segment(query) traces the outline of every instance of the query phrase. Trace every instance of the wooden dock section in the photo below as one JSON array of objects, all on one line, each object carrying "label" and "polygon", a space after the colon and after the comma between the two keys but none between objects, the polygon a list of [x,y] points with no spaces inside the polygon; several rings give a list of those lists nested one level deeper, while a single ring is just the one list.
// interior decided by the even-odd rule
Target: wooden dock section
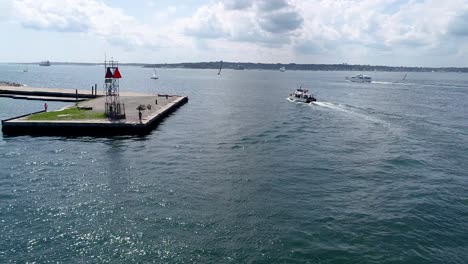
[{"label": "wooden dock section", "polygon": [[[118,120],[104,119],[82,120],[46,120],[36,121],[27,119],[31,114],[21,116],[12,118],[6,120],[2,120],[2,131],[4,135],[58,135],[63,136],[70,135],[83,136],[81,135],[100,136],[123,135],[142,135],[150,133],[164,118],[184,104],[188,102],[188,97],[173,95],[154,95],[138,93],[121,93],[120,100],[125,106],[126,118]],[[64,89],[37,89],[25,87],[8,87],[26,94],[20,96],[35,96],[42,99],[37,100],[45,100],[49,98],[68,98],[73,94],[76,100],[76,91]],[[88,93],[79,91],[80,96],[89,96],[88,98],[84,97],[77,105],[81,107],[91,108],[95,111],[104,112],[105,97],[98,94],[96,98],[90,91]],[[142,119],[140,120],[137,108],[140,105],[151,106],[142,111]],[[2,90],[0,86],[0,95]]]}]

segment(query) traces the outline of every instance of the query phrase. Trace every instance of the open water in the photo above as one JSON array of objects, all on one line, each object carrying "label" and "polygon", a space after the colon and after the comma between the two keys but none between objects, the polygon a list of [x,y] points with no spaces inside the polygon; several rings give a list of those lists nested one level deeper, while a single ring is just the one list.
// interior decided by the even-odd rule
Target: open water
[{"label": "open water", "polygon": [[[189,95],[190,101],[170,116],[151,134],[143,137],[0,137],[0,263],[344,263],[468,263],[468,75],[459,73],[409,73],[405,81],[401,81],[404,73],[369,72],[375,81],[369,85],[345,82],[344,77],[354,72],[264,71],[240,71],[224,70],[220,77],[215,70],[159,69],[159,81],[149,80],[153,70],[136,67],[121,67],[121,90]],[[84,88],[103,81],[104,68],[95,66],[30,66],[25,74],[21,65],[0,65],[0,80],[42,87]],[[0,99],[0,118],[4,119],[42,109],[43,102]],[[309,105],[288,102],[285,97],[300,85],[309,87],[320,101]],[[51,109],[63,107],[66,103],[48,103]]]}]

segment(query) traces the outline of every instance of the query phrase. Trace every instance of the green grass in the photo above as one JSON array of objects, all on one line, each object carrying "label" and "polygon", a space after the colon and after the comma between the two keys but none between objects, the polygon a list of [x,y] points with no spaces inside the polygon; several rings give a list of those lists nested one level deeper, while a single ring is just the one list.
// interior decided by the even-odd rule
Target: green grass
[{"label": "green grass", "polygon": [[72,120],[95,119],[106,119],[105,113],[89,110],[84,110],[74,107],[69,108],[59,111],[54,111],[41,113],[32,115],[27,118],[29,120]]}]

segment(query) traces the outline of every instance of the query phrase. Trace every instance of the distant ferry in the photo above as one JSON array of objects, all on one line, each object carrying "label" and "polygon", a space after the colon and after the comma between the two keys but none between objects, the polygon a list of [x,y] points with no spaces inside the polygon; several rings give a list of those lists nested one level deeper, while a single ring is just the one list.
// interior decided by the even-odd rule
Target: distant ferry
[{"label": "distant ferry", "polygon": [[366,83],[366,82],[370,83],[372,80],[373,79],[369,76],[360,74],[355,76],[345,78],[347,81],[354,82]]},{"label": "distant ferry", "polygon": [[46,60],[48,61],[42,61],[38,64],[41,66],[51,66],[51,65],[50,61]]}]

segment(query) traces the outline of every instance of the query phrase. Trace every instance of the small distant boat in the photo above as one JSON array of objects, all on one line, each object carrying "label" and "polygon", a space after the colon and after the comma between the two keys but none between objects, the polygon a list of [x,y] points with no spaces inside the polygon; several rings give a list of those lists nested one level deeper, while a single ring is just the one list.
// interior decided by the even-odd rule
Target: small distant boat
[{"label": "small distant boat", "polygon": [[299,89],[298,87],[295,92],[291,94],[289,94],[288,100],[295,102],[308,103],[314,102],[317,101],[315,97],[310,93],[309,94],[309,90],[305,89],[302,88],[302,85]]},{"label": "small distant boat", "polygon": [[24,72],[28,72],[28,68],[24,68],[23,71]]},{"label": "small distant boat", "polygon": [[234,69],[237,70],[244,70],[244,67],[241,65],[236,65],[238,66]]},{"label": "small distant boat", "polygon": [[159,78],[156,73],[156,72],[155,68],[153,71],[153,75],[152,75],[151,79],[158,79]]},{"label": "small distant boat", "polygon": [[50,61],[46,60],[47,61],[42,61],[38,64],[41,66],[51,66],[51,65]]},{"label": "small distant boat", "polygon": [[286,70],[284,66],[279,69],[281,73],[282,72],[286,72],[284,71]]},{"label": "small distant boat", "polygon": [[361,74],[358,74],[358,75],[350,77],[348,77],[344,78],[348,81],[353,82],[365,83],[369,83],[372,82],[372,78],[369,76]]},{"label": "small distant boat", "polygon": [[220,62],[220,67],[218,73],[219,76],[221,73],[222,68],[223,64],[223,61]]},{"label": "small distant boat", "polygon": [[406,80],[407,74],[406,72],[404,76],[402,79],[404,82]]}]

